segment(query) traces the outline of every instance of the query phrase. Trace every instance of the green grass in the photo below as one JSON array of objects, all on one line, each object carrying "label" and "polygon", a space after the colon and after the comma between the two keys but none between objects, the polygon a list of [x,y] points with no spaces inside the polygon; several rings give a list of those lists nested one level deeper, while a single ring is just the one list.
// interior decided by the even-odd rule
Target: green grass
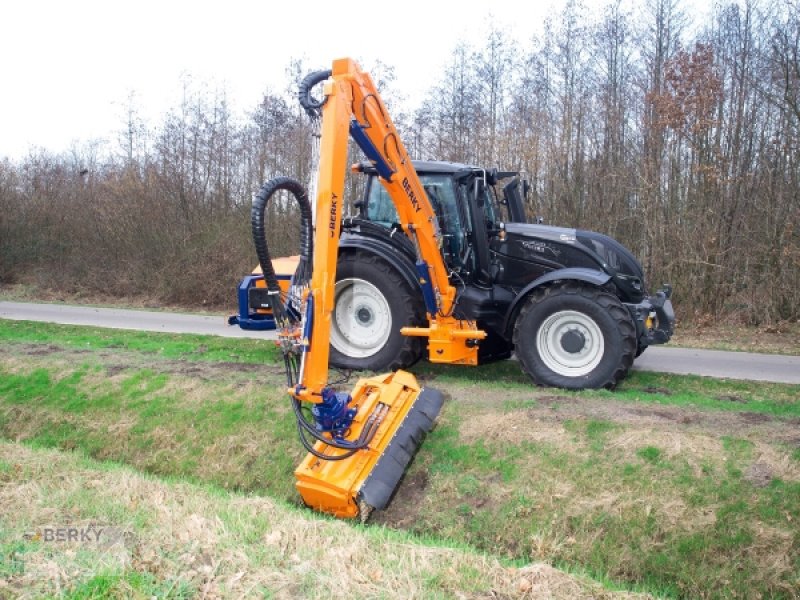
[{"label": "green grass", "polygon": [[103,349],[123,349],[160,357],[192,361],[215,361],[260,364],[276,364],[280,355],[273,341],[244,338],[226,338],[208,335],[172,334],[144,332],[21,321],[0,320],[0,343],[24,343],[47,344],[59,348],[72,350],[95,351]]},{"label": "green grass", "polygon": [[[0,320],[0,342],[46,344],[55,351],[59,349],[72,351],[125,350],[148,355],[185,361],[230,362],[270,365],[279,364],[279,353],[273,342],[264,340],[181,334],[167,334],[18,321]],[[557,391],[566,397],[599,396],[634,402],[684,406],[708,410],[745,411],[790,417],[800,417],[800,385],[792,385],[717,379],[695,376],[678,376],[651,372],[633,371],[614,392],[597,391],[577,392]],[[530,382],[514,361],[502,361],[474,368],[426,363],[415,365],[414,372],[423,380],[464,385],[467,380],[474,388],[496,390],[499,399],[505,391],[530,391]]]},{"label": "green grass", "polygon": [[[567,392],[532,387],[512,362],[471,369],[420,364],[413,369],[421,379],[449,395],[438,424],[419,452],[405,479],[425,482],[415,495],[402,486],[385,520],[388,525],[399,523],[415,534],[473,547],[517,561],[544,560],[625,588],[643,589],[669,597],[790,597],[800,582],[800,560],[800,554],[800,482],[776,473],[764,487],[755,486],[745,475],[765,446],[794,466],[800,459],[797,448],[754,430],[714,429],[714,415],[759,415],[759,428],[788,432],[800,411],[800,386],[743,382],[633,372],[616,391]],[[200,336],[176,336],[44,325],[29,330],[0,320],[0,435],[38,446],[77,450],[91,457],[122,462],[154,474],[269,495],[283,501],[296,502],[292,472],[302,456],[279,371],[218,370],[219,362],[275,362],[274,348],[247,340],[215,340],[216,347]],[[677,419],[651,430],[616,416],[612,409],[663,410],[659,406],[706,415],[709,421],[683,427]],[[93,582],[98,588],[158,590],[162,580],[139,582],[135,571],[121,579]],[[14,468],[0,463],[0,480]],[[207,347],[202,353],[191,349],[201,342]]]},{"label": "green grass", "polygon": [[[667,458],[661,448],[649,445],[635,450],[634,464],[625,452],[598,448],[589,442],[578,456],[543,444],[520,448],[482,442],[471,445],[460,444],[451,434],[437,430],[430,435],[424,454],[431,454],[425,467],[431,473],[431,495],[438,501],[424,506],[414,518],[413,531],[433,531],[448,539],[459,539],[485,550],[503,548],[513,557],[546,558],[560,564],[577,565],[596,576],[622,578],[657,593],[674,597],[747,597],[758,592],[767,597],[789,597],[800,573],[796,567],[786,572],[764,572],[765,540],[754,538],[757,528],[774,528],[790,538],[800,515],[800,484],[776,479],[765,489],[757,489],[740,475],[746,461],[738,448],[729,450],[724,458],[732,466],[715,474],[695,474],[686,456]],[[508,461],[503,479],[493,477],[491,465],[462,458],[477,455]],[[685,522],[674,524],[670,511],[672,502],[686,503]],[[776,550],[777,558],[786,551],[795,557],[800,547],[797,534],[783,550]],[[596,500],[611,496],[607,505]],[[565,482],[570,486],[562,492],[560,488]],[[703,515],[715,515],[713,522]]]},{"label": "green grass", "polygon": [[800,417],[800,385],[793,385],[764,382],[755,382],[694,376],[677,376],[652,372],[634,371],[624,383],[614,392],[606,392],[616,399],[637,402],[644,402],[695,408],[705,410],[736,412],[744,411],[784,417]]},{"label": "green grass", "polygon": [[109,598],[118,598],[122,599],[134,597],[145,598],[160,598],[172,600],[188,599],[196,596],[197,592],[192,586],[183,581],[172,579],[161,580],[149,572],[127,571],[122,574],[103,574],[94,576],[69,589],[62,597],[71,600],[99,600]]},{"label": "green grass", "polygon": [[661,450],[659,448],[652,446],[647,446],[640,449],[636,452],[637,456],[650,463],[656,464],[660,461],[662,454]]},{"label": "green grass", "polygon": [[[642,371],[631,371],[628,376],[614,391],[598,390],[580,391],[552,390],[549,394],[555,393],[566,398],[606,398],[640,404],[659,404],[713,411],[738,412],[743,411],[785,417],[800,417],[800,385],[720,379],[688,375],[684,376]],[[513,361],[503,361],[473,368],[425,363],[415,366],[413,370],[424,380],[435,386],[440,383],[463,386],[468,382],[471,389],[491,391],[510,408],[525,406],[531,399],[509,401],[507,395],[522,391],[529,392],[531,386],[530,381],[521,371],[518,364]]]},{"label": "green grass", "polygon": [[[192,391],[192,380],[147,369],[133,369],[117,374],[114,380],[107,380],[103,366],[84,364],[65,374],[38,367],[26,373],[9,373],[0,364],[0,431],[8,438],[24,427],[27,439],[36,446],[83,450],[93,457],[128,462],[154,473],[209,480],[225,487],[248,490],[267,489],[286,499],[293,494],[292,481],[286,475],[302,455],[294,445],[294,425],[281,389],[262,390],[254,386],[239,389],[227,382],[207,382],[200,397],[193,401],[186,398]],[[222,458],[215,463],[207,456],[212,452]]]}]

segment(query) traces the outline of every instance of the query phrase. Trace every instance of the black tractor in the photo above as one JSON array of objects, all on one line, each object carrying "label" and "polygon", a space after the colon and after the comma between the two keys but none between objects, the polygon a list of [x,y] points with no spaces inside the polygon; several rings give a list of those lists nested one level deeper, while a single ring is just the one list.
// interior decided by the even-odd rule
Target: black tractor
[{"label": "black tractor", "polygon": [[[599,233],[527,222],[525,207],[526,183],[517,172],[497,172],[449,162],[415,161],[414,165],[438,217],[442,241],[442,253],[458,295],[453,311],[459,319],[475,321],[488,337],[479,344],[479,363],[508,358],[515,354],[522,367],[536,384],[573,389],[613,387],[625,376],[636,358],[650,345],[666,343],[672,335],[674,320],[670,285],[648,294],[642,267],[632,253],[614,239]],[[415,248],[400,226],[394,206],[371,163],[361,163],[357,168],[367,179],[364,196],[354,204],[357,215],[344,219],[340,244],[331,335],[331,365],[347,369],[393,370],[408,367],[426,355],[425,338],[403,336],[401,326],[427,326],[425,307],[415,267]],[[264,303],[255,287],[258,276],[250,276],[240,285],[240,319],[232,318],[244,328],[257,321],[245,318]]]},{"label": "black tractor", "polygon": [[[635,359],[648,345],[666,343],[671,337],[674,321],[669,285],[649,296],[642,267],[629,250],[613,239],[598,233],[526,222],[524,200],[527,184],[517,173],[490,171],[452,163],[419,161],[414,164],[438,217],[443,240],[442,251],[453,284],[459,291],[454,311],[459,318],[473,320],[489,335],[479,346],[480,362],[509,358],[514,352],[526,373],[538,384],[575,389],[613,387],[627,372]],[[425,355],[424,338],[402,336],[401,326],[426,324],[425,307],[417,280],[414,247],[402,231],[395,208],[370,163],[358,168],[368,179],[363,199],[355,203],[358,215],[343,222],[331,338],[331,363],[342,368],[389,370],[408,367]]]}]

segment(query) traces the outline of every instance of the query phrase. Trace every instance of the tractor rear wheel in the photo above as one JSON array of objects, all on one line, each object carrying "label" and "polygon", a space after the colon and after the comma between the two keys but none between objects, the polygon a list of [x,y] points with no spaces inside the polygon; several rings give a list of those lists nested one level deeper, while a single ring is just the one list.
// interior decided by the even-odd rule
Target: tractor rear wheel
[{"label": "tractor rear wheel", "polygon": [[536,384],[571,389],[600,388],[613,388],[627,373],[632,364],[637,347],[636,330],[629,313],[616,296],[601,289],[574,282],[567,282],[534,291],[525,303],[516,320],[513,337],[516,354],[524,370]]},{"label": "tractor rear wheel", "polygon": [[400,327],[415,326],[425,323],[425,310],[419,290],[413,290],[406,280],[388,263],[373,255],[363,252],[341,254],[338,264],[330,336],[330,362],[334,367],[350,369],[393,370],[409,367],[421,358],[424,347],[424,338],[402,336]]}]

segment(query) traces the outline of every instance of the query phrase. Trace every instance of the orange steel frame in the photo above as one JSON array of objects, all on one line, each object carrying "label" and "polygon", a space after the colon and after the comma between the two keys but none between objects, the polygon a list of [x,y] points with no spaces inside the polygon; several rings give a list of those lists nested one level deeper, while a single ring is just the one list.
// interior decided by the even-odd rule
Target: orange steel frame
[{"label": "orange steel frame", "polygon": [[[406,151],[370,76],[350,59],[334,60],[331,77],[322,85],[326,99],[322,112],[320,160],[318,177],[313,267],[308,296],[313,297],[313,319],[308,349],[300,369],[300,381],[288,391],[299,401],[318,404],[328,380],[329,338],[334,301],[336,274],[346,170],[347,148],[351,120],[358,121],[371,142],[394,172],[389,180],[381,178],[396,207],[403,228],[415,244],[419,258],[427,263],[438,307],[436,314],[428,313],[429,327],[403,327],[403,334],[429,337],[429,353],[432,361],[477,364],[477,340],[485,338],[485,332],[478,330],[474,322],[458,320],[451,315],[456,295],[441,254],[441,240],[436,216]],[[386,416],[368,448],[347,459],[339,461],[323,460],[310,453],[295,471],[298,489],[308,506],[341,517],[354,517],[360,512],[357,503],[358,491],[420,394],[420,388],[412,374],[399,372],[358,381],[353,391],[350,406],[359,408],[347,438],[356,439],[360,434],[365,420],[375,406],[387,412]],[[315,450],[333,455],[345,453],[317,440]]]}]

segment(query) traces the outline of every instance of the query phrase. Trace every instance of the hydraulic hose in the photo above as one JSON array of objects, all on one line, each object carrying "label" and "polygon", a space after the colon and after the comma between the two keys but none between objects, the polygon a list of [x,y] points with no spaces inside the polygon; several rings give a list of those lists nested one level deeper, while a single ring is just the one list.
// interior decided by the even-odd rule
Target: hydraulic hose
[{"label": "hydraulic hose", "polygon": [[277,177],[264,184],[254,199],[251,211],[251,221],[253,238],[257,255],[268,291],[273,315],[279,325],[284,326],[288,325],[288,316],[281,298],[281,290],[272,263],[266,238],[265,221],[265,209],[271,197],[280,190],[289,191],[297,200],[300,210],[301,223],[300,242],[300,260],[294,276],[294,285],[302,285],[310,280],[310,273],[313,260],[313,236],[312,211],[307,192],[299,181],[288,177]]},{"label": "hydraulic hose", "polygon": [[332,70],[322,70],[311,73],[304,78],[299,85],[298,96],[300,103],[310,118],[315,119],[319,117],[321,113],[321,109],[327,99],[325,98],[318,100],[311,96],[311,89],[321,82],[330,78],[332,74]]},{"label": "hydraulic hose", "polygon": [[[318,458],[333,461],[343,460],[355,454],[357,451],[368,447],[389,411],[389,407],[381,404],[371,413],[366,422],[358,439],[353,442],[345,442],[326,437],[317,432],[313,424],[309,423],[302,414],[299,400],[293,399],[293,407],[296,418],[299,437],[306,450]],[[322,442],[331,447],[347,451],[342,455],[333,455],[317,452],[306,438],[308,434],[314,439]]]}]

